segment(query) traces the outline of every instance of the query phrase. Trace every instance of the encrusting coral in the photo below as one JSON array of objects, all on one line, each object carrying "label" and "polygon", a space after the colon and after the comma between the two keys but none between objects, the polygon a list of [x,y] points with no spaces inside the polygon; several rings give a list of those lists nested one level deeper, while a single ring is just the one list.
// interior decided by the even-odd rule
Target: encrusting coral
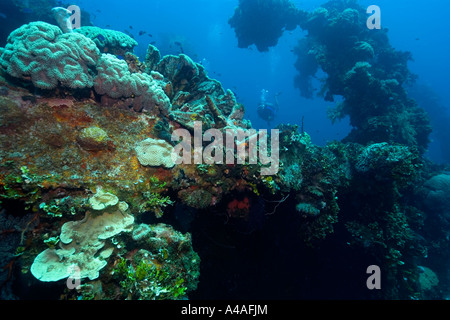
[{"label": "encrusting coral", "polygon": [[146,166],[162,166],[168,168],[172,168],[175,164],[172,154],[174,148],[170,144],[163,140],[159,140],[151,138],[148,138],[140,142],[139,142],[135,149],[139,161],[141,165]]}]

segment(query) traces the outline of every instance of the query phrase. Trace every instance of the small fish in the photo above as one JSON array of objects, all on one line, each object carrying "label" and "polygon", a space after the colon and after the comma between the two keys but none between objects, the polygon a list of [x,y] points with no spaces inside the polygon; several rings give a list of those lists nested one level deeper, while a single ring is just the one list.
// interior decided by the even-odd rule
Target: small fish
[{"label": "small fish", "polygon": [[106,41],[105,40],[105,37],[103,35],[99,34],[96,38],[102,42]]},{"label": "small fish", "polygon": [[109,28],[112,26],[108,24],[104,27]]},{"label": "small fish", "polygon": [[6,19],[7,18],[6,14],[0,12],[0,18],[2,18]]},{"label": "small fish", "polygon": [[116,55],[117,58],[121,60],[125,60],[125,58],[121,55]]},{"label": "small fish", "polygon": [[129,30],[124,30],[124,34],[125,33],[129,36],[134,39],[134,38],[133,34],[128,31]]},{"label": "small fish", "polygon": [[134,28],[130,25],[129,28],[131,30]]},{"label": "small fish", "polygon": [[139,36],[141,36],[147,33],[145,32],[147,31],[139,31]]},{"label": "small fish", "polygon": [[151,43],[150,41],[150,44],[155,45],[156,43],[156,41],[152,41]]},{"label": "small fish", "polygon": [[149,37],[153,37],[153,35],[152,34],[148,34]]},{"label": "small fish", "polygon": [[177,41],[174,41],[174,44],[178,46],[180,48],[180,52],[183,54],[184,54],[184,50],[182,46],[181,42]]},{"label": "small fish", "polygon": [[33,12],[34,11],[30,8],[23,8],[22,11],[24,13],[29,14]]}]

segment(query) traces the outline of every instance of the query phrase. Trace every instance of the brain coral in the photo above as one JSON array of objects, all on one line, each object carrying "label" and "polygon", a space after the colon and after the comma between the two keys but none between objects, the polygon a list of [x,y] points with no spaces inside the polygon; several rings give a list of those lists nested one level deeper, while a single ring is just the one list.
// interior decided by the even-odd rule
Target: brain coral
[{"label": "brain coral", "polygon": [[74,31],[83,35],[93,40],[101,52],[106,53],[106,52],[114,54],[123,54],[128,51],[131,52],[135,46],[139,45],[134,39],[124,33],[118,31],[105,29],[93,26],[84,26]]},{"label": "brain coral", "polygon": [[113,98],[120,98],[122,97],[127,98],[133,95],[141,95],[148,90],[152,84],[153,80],[150,75],[137,73],[131,73],[128,68],[126,61],[117,58],[113,55],[109,54],[103,54],[98,64],[97,68],[98,74],[95,78],[94,83],[94,87],[97,93],[103,95],[107,95]]},{"label": "brain coral", "polygon": [[65,34],[56,26],[43,22],[32,22],[17,29],[10,34],[7,44],[0,58],[0,62],[8,74],[16,78],[25,79],[29,77],[35,86],[42,89],[55,89],[59,83],[63,86],[75,89],[93,87],[93,76],[88,68],[95,67],[101,54],[93,41],[77,33],[69,33]]},{"label": "brain coral", "polygon": [[107,96],[114,99],[125,98],[129,98],[127,103],[137,111],[141,111],[145,106],[145,109],[151,109],[157,106],[162,111],[168,111],[171,106],[170,101],[157,81],[154,81],[151,75],[143,73],[131,73],[126,62],[110,54],[103,54],[99,61],[97,68],[98,73],[94,80],[94,89],[98,94]]},{"label": "brain coral", "polygon": [[149,138],[142,141],[137,145],[135,149],[137,154],[138,159],[141,165],[146,166],[163,166],[167,168],[172,168],[175,164],[172,158],[173,147],[170,144],[163,140],[158,140]]}]

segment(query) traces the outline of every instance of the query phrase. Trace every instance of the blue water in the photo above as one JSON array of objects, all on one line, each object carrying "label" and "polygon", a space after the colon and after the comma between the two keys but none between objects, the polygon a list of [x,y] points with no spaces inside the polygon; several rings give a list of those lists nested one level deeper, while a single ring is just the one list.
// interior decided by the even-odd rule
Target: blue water
[{"label": "blue water", "polygon": [[[134,52],[143,59],[148,44],[153,41],[163,54],[180,54],[180,48],[175,42],[181,43],[184,52],[197,62],[203,62],[209,71],[209,77],[220,80],[225,88],[233,90],[242,104],[246,106],[246,118],[250,119],[255,128],[268,128],[267,123],[257,117],[256,109],[262,89],[269,90],[269,98],[280,92],[279,98],[280,111],[271,128],[280,123],[300,123],[303,116],[305,130],[311,135],[313,143],[322,145],[331,140],[338,140],[344,138],[350,129],[347,119],[333,125],[326,115],[327,108],[335,105],[318,97],[309,100],[301,97],[298,89],[294,87],[293,80],[297,72],[293,66],[296,58],[292,50],[304,32],[298,28],[291,32],[285,32],[277,46],[264,53],[258,52],[255,48],[239,49],[234,31],[228,24],[228,20],[232,15],[239,0],[192,0],[188,1],[174,0],[129,0],[125,1],[113,0],[80,0],[71,1],[91,13],[91,20],[96,26],[131,32],[139,43]],[[448,76],[450,72],[450,33],[447,26],[450,2],[442,0],[419,1],[403,0],[362,0],[358,2],[365,8],[374,3],[381,8],[381,20],[382,28],[388,28],[390,40],[394,48],[412,52],[414,59],[410,64],[410,69],[419,76],[418,82],[429,86],[433,89],[443,105],[450,110],[450,93],[448,89]],[[300,9],[311,10],[326,2],[321,0],[298,0],[292,1]],[[427,156],[438,163],[442,161],[438,143],[431,143]],[[139,37],[139,31],[146,31],[143,35]]]}]

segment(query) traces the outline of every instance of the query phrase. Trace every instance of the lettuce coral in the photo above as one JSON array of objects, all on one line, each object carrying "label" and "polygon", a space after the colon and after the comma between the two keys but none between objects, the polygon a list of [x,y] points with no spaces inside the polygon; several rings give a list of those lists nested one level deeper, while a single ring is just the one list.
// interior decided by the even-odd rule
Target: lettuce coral
[{"label": "lettuce coral", "polygon": [[54,89],[60,84],[65,87],[74,89],[89,88],[93,86],[93,76],[89,69],[97,64],[100,53],[93,41],[77,33],[69,33],[65,34],[56,26],[43,22],[31,22],[13,31],[8,38],[8,42],[0,58],[0,62],[10,76],[21,79],[26,79],[30,78],[35,87],[42,89]]},{"label": "lettuce coral", "polygon": [[[90,202],[97,203],[93,207],[94,211],[87,211],[84,219],[79,221],[70,221],[65,223],[61,228],[60,243],[60,249],[49,248],[40,253],[35,259],[31,267],[31,273],[39,280],[45,282],[57,281],[71,276],[93,280],[99,277],[99,271],[106,266],[107,260],[111,255],[113,251],[113,247],[105,247],[105,240],[110,238],[122,232],[130,232],[135,218],[127,213],[128,206],[125,202],[113,201],[114,205],[108,200],[106,207],[97,205],[99,196],[95,195]],[[74,266],[78,266],[79,275],[74,274]],[[108,194],[102,193],[100,197],[103,197]]]}]

